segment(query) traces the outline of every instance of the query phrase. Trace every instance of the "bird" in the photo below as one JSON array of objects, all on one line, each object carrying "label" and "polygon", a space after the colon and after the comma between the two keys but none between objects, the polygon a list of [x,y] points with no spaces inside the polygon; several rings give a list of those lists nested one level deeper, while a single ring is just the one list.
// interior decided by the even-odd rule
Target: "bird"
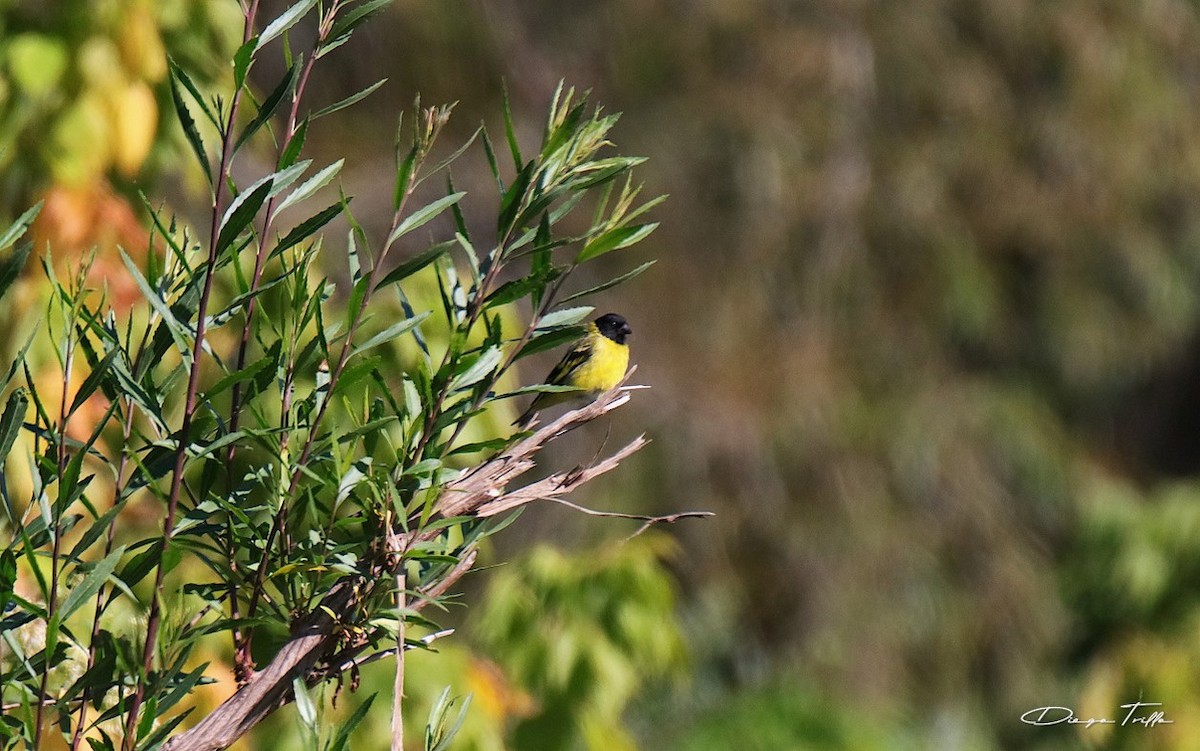
[{"label": "bird", "polygon": [[540,410],[577,398],[581,395],[593,397],[616,386],[625,375],[629,361],[629,347],[625,340],[632,335],[632,329],[624,317],[616,313],[606,313],[588,324],[584,333],[545,378],[544,384],[576,387],[577,392],[546,392],[538,394],[529,407],[513,424],[524,428]]}]

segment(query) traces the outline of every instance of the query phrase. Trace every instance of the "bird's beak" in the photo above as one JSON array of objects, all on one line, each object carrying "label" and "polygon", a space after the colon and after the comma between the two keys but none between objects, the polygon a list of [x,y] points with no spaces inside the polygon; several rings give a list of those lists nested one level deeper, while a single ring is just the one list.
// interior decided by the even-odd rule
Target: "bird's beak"
[{"label": "bird's beak", "polygon": [[627,325],[623,325],[618,332],[624,336],[631,336],[633,332],[631,328]]}]

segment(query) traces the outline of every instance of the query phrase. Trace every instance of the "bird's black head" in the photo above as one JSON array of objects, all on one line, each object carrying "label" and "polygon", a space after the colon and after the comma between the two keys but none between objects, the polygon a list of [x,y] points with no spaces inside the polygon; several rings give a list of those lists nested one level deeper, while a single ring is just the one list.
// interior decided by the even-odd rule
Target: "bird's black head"
[{"label": "bird's black head", "polygon": [[625,344],[626,338],[632,334],[632,329],[626,321],[621,315],[613,313],[608,313],[596,319],[595,324],[601,334],[619,344]]}]

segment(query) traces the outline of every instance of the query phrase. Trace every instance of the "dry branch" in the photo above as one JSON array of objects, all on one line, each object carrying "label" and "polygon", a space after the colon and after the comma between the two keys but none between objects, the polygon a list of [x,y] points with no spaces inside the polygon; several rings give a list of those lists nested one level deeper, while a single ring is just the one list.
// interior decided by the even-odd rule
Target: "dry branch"
[{"label": "dry branch", "polygon": [[[163,751],[217,751],[233,743],[278,707],[294,699],[292,685],[297,676],[314,685],[355,667],[357,657],[369,646],[365,641],[346,643],[344,618],[358,609],[372,584],[371,578],[360,575],[340,580],[315,610],[297,622],[290,639],[267,666],[194,727],[168,740]],[[588,466],[561,472],[509,492],[508,485],[535,465],[534,457],[546,444],[573,429],[605,414],[629,401],[631,388],[622,384],[582,407],[570,411],[447,485],[435,505],[443,517],[471,515],[483,517],[499,514],[536,500],[556,500],[611,469],[648,442],[642,435],[612,455]],[[475,549],[464,552],[459,562],[411,600],[410,609],[417,610],[444,594],[476,561]],[[416,540],[420,533],[414,531],[391,544],[404,546]],[[671,521],[666,517],[636,517],[641,519]],[[385,568],[376,561],[375,569]]]}]

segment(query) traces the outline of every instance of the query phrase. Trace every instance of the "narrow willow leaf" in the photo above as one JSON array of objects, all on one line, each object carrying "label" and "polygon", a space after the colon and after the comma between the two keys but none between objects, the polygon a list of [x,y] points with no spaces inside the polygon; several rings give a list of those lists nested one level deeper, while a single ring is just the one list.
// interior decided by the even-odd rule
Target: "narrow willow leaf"
[{"label": "narrow willow leaf", "polygon": [[576,260],[577,263],[582,263],[614,250],[628,247],[642,240],[658,227],[658,222],[616,228],[603,233],[584,245]]},{"label": "narrow willow leaf", "polygon": [[255,360],[242,370],[231,373],[222,378],[204,393],[204,401],[210,401],[234,385],[252,379],[265,369],[272,368],[277,364],[275,358],[264,356]]},{"label": "narrow willow leaf", "polygon": [[0,250],[6,249],[12,245],[23,235],[39,214],[45,201],[40,201],[23,213],[0,235]]},{"label": "narrow willow leaf", "polygon": [[261,34],[254,48],[255,52],[259,51],[268,43],[293,26],[316,4],[316,0],[299,0],[266,26]]},{"label": "narrow willow leaf", "polygon": [[208,106],[203,95],[197,86],[184,69],[177,64],[172,58],[168,56],[168,63],[169,71],[178,78],[179,82],[186,88],[196,104],[214,128],[220,130],[219,122],[214,111]]},{"label": "narrow willow leaf", "polygon": [[497,186],[499,192],[502,196],[505,191],[504,183],[500,175],[498,164],[494,149],[486,128],[481,128],[482,143],[489,166]]},{"label": "narrow willow leaf", "polygon": [[532,293],[540,293],[548,283],[561,274],[559,270],[552,267],[531,274],[520,279],[510,281],[502,285],[494,291],[486,298],[485,305],[490,308],[511,303]]},{"label": "narrow willow leaf", "polygon": [[504,194],[501,199],[497,226],[498,236],[502,238],[509,233],[516,218],[529,187],[536,164],[532,161],[523,168],[519,170],[517,176]]},{"label": "narrow willow leaf", "polygon": [[317,712],[316,707],[309,693],[303,677],[295,677],[293,681],[293,689],[296,701],[297,711],[301,721],[315,737],[319,730],[317,723]]},{"label": "narrow willow leaf", "polygon": [[259,38],[256,35],[241,45],[234,55],[234,79],[235,89],[240,89],[245,82],[246,76],[253,61],[254,54],[257,47]]},{"label": "narrow willow leaf", "polygon": [[125,546],[120,546],[103,559],[94,565],[80,583],[74,586],[60,608],[54,613],[54,618],[60,623],[66,619],[77,609],[96,593],[114,571],[125,551]]},{"label": "narrow willow leaf", "polygon": [[280,81],[264,100],[255,116],[241,133],[236,142],[234,148],[235,152],[265,124],[271,118],[295,83],[298,72],[298,66],[293,65],[284,75]]},{"label": "narrow willow leaf", "polygon": [[384,78],[354,94],[347,97],[335,103],[325,107],[311,115],[311,119],[315,120],[354,105],[374,92],[386,83],[388,79]]},{"label": "narrow willow leaf", "polygon": [[503,111],[506,139],[509,146],[515,169],[519,171],[524,161],[522,157],[516,137],[507,85],[503,86]]},{"label": "narrow willow leaf", "polygon": [[498,366],[502,357],[502,352],[499,347],[493,346],[484,351],[467,369],[454,378],[450,386],[450,391],[457,391],[472,386],[485,378]]},{"label": "narrow willow leaf", "polygon": [[159,315],[171,338],[185,363],[190,367],[191,357],[191,350],[188,344],[188,339],[192,336],[192,332],[179,321],[163,299],[148,283],[135,263],[122,249],[120,253],[122,260],[133,279],[151,306]]},{"label": "narrow willow leaf", "polygon": [[396,178],[393,193],[393,210],[398,212],[408,194],[417,158],[419,154],[419,147],[414,144],[403,158],[398,160],[396,168]]},{"label": "narrow willow leaf", "polygon": [[641,274],[655,264],[655,259],[642,264],[631,271],[601,284],[569,295],[560,299],[559,304],[564,303],[607,290],[627,281]]},{"label": "narrow willow leaf", "polygon": [[344,158],[339,160],[325,167],[300,185],[279,203],[276,211],[281,211],[308,198],[330,182],[340,171],[344,164]]},{"label": "narrow willow leaf", "polygon": [[376,286],[376,290],[391,284],[399,282],[411,276],[435,261],[455,245],[457,241],[443,241],[419,253],[412,258],[402,263],[386,275]]},{"label": "narrow willow leaf", "polygon": [[393,0],[369,0],[359,4],[336,20],[329,34],[330,45],[347,37],[353,30],[366,21],[369,17],[383,9]]},{"label": "narrow willow leaf", "polygon": [[348,497],[359,484],[367,478],[372,461],[371,456],[361,458],[352,464],[349,470],[345,472],[339,480],[334,505],[335,509]]},{"label": "narrow willow leaf", "polygon": [[589,316],[596,309],[591,306],[581,306],[562,309],[548,313],[540,318],[537,322],[536,331],[542,331],[556,327],[574,325]]},{"label": "narrow willow leaf", "polygon": [[457,232],[455,236],[456,242],[462,247],[467,258],[473,281],[477,286],[481,280],[481,272],[478,257],[474,247],[466,236],[461,232]]},{"label": "narrow willow leaf", "polygon": [[[120,350],[114,348],[110,350],[100,362],[93,366],[91,371],[76,393],[68,411],[69,415],[74,414],[82,405],[96,390],[106,378],[107,372]],[[7,452],[0,452],[0,456],[4,456]]]},{"label": "narrow willow leaf", "polygon": [[225,434],[216,440],[206,444],[196,443],[191,444],[188,448],[188,455],[193,458],[201,458],[214,453],[227,446],[237,442],[246,437],[247,433],[241,430]]},{"label": "narrow willow leaf", "polygon": [[0,260],[0,298],[4,295],[19,276],[24,269],[33,246],[32,242],[22,242],[12,252]]},{"label": "narrow willow leaf", "polygon": [[293,184],[311,165],[311,160],[304,160],[297,163],[281,169],[275,173],[275,178],[272,182],[272,187],[267,198],[273,198],[277,196]]},{"label": "narrow willow leaf", "polygon": [[332,204],[295,227],[284,237],[272,251],[271,256],[275,257],[292,247],[302,242],[315,233],[343,212],[344,204],[340,202]]},{"label": "narrow willow leaf", "polygon": [[246,307],[250,300],[260,296],[267,291],[288,280],[287,275],[282,275],[260,283],[258,287],[246,291],[235,298],[222,310],[216,314],[208,317],[207,327],[211,328],[225,324]]},{"label": "narrow willow leaf", "polygon": [[347,751],[349,747],[349,741],[352,733],[366,716],[376,695],[372,694],[356,708],[350,717],[338,727],[337,733],[328,747],[326,751]]},{"label": "narrow willow leaf", "polygon": [[586,175],[583,179],[572,183],[572,187],[577,190],[582,190],[598,186],[620,175],[633,167],[646,161],[646,157],[613,157],[589,162],[574,169],[572,174]]},{"label": "narrow willow leaf", "polygon": [[203,173],[211,186],[213,185],[213,176],[210,162],[201,137],[194,120],[183,98],[179,88],[180,77],[178,68],[172,64],[170,68],[171,75],[169,76],[172,99],[181,127]]},{"label": "narrow willow leaf", "polygon": [[278,165],[279,169],[284,169],[296,163],[299,158],[305,142],[309,123],[309,118],[305,117],[298,125],[282,151]]},{"label": "narrow willow leaf", "polygon": [[435,218],[450,206],[461,200],[466,192],[456,192],[435,201],[412,213],[403,220],[388,237],[387,246],[391,244],[400,237],[422,226]]},{"label": "narrow willow leaf", "polygon": [[17,388],[9,395],[5,409],[0,419],[0,462],[7,456],[20,432],[29,403],[29,391],[24,388]]},{"label": "narrow willow leaf", "polygon": [[556,329],[533,336],[521,350],[515,359],[519,359],[576,341],[585,334],[585,329],[580,326]]},{"label": "narrow willow leaf", "polygon": [[253,186],[237,196],[226,211],[220,226],[217,245],[218,255],[230,247],[234,241],[252,222],[272,189],[274,175],[261,179]]},{"label": "narrow willow leaf", "polygon": [[356,355],[404,334],[418,325],[431,314],[428,310],[415,316],[396,323],[373,336],[365,342],[355,347],[350,355]]}]

